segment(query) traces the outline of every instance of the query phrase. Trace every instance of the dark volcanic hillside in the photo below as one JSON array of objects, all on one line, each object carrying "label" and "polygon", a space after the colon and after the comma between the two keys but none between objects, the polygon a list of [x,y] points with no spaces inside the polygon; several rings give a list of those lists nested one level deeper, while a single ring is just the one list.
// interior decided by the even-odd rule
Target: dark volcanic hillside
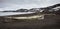
[{"label": "dark volcanic hillside", "polygon": [[2,11],[5,12],[36,12],[47,13],[51,13],[60,14],[60,4],[56,4],[54,5],[43,8],[37,8],[25,9],[19,9],[15,11]]},{"label": "dark volcanic hillside", "polygon": [[16,11],[18,12],[36,12],[47,13],[51,13],[60,14],[60,4],[56,4],[54,5],[43,8],[32,8],[28,10],[29,9],[20,9]]}]

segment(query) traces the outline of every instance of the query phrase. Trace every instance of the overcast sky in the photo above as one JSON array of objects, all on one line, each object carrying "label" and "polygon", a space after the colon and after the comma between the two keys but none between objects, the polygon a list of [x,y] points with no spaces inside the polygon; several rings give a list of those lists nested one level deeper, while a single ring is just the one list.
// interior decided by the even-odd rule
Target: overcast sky
[{"label": "overcast sky", "polygon": [[[5,10],[16,10],[21,8],[27,8],[27,9],[30,9],[30,8],[41,8],[41,7],[47,7],[56,4],[60,3],[60,0],[2,0],[2,2],[0,2],[0,11],[5,11]],[[2,3],[3,2],[3,3]]]}]

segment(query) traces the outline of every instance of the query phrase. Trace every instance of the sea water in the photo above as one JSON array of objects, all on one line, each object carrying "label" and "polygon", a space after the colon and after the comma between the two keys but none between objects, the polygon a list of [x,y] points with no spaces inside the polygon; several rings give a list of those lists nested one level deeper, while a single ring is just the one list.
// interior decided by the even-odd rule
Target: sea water
[{"label": "sea water", "polygon": [[36,13],[34,12],[0,12],[0,16],[4,16],[15,15],[27,14]]}]

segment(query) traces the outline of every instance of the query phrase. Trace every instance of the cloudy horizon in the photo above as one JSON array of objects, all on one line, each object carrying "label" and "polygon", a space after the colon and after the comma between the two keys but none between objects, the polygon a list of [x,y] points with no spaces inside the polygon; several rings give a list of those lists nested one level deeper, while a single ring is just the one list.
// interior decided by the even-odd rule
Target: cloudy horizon
[{"label": "cloudy horizon", "polygon": [[51,6],[55,4],[56,4],[60,3],[60,0],[6,0],[6,3],[0,3],[0,11],[13,10],[15,10],[23,8],[29,9],[32,8],[38,8]]}]

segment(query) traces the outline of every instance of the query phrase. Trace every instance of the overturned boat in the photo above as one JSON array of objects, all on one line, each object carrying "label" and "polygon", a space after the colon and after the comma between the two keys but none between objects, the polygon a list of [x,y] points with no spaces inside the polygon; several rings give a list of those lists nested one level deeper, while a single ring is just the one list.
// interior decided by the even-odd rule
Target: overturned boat
[{"label": "overturned boat", "polygon": [[35,12],[0,12],[0,21],[3,20],[2,22],[13,22],[11,21],[16,20],[27,19],[44,19],[44,15],[40,15]]},{"label": "overturned boat", "polygon": [[[35,19],[41,17],[43,15],[39,15],[35,12],[0,12],[0,17],[8,18],[17,19]],[[43,19],[43,18],[42,17],[42,19]]]}]

